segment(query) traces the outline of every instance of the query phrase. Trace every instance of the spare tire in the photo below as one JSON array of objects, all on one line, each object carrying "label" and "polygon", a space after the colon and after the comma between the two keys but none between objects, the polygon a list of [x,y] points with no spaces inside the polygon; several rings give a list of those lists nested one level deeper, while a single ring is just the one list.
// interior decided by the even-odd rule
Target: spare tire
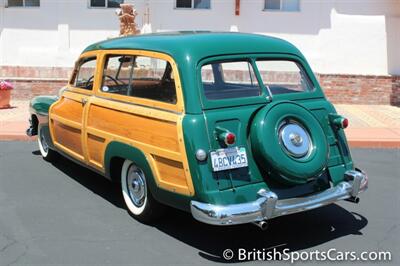
[{"label": "spare tire", "polygon": [[329,149],[326,136],[319,122],[309,110],[297,103],[286,101],[281,101],[266,106],[258,111],[253,120],[250,131],[250,140],[253,153],[259,165],[272,176],[283,183],[292,185],[303,184],[312,179],[320,175],[327,165],[329,154]]}]

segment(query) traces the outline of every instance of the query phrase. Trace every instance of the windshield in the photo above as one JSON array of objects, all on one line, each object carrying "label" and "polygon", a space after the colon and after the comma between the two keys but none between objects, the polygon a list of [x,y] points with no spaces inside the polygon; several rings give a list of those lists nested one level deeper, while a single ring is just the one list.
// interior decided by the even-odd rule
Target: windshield
[{"label": "windshield", "polygon": [[[250,62],[245,60],[239,61],[216,61],[203,65],[201,69],[201,75],[204,93],[208,100],[215,100],[260,96],[262,92],[255,74],[255,70]],[[312,90],[312,85],[302,67],[295,62],[286,60],[265,60],[261,59],[256,61],[256,65],[263,83],[271,95],[290,93],[303,92]]]}]

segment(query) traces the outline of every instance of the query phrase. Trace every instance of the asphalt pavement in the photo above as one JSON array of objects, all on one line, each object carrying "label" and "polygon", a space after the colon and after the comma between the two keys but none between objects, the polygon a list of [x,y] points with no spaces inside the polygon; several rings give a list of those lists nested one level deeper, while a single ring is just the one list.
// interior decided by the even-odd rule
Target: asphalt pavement
[{"label": "asphalt pavement", "polygon": [[[253,225],[226,227],[209,226],[193,220],[190,214],[171,209],[163,219],[152,225],[145,225],[138,222],[126,212],[121,196],[117,188],[104,178],[68,160],[64,159],[54,164],[48,163],[41,158],[35,142],[0,142],[0,265],[208,265],[218,263],[243,262],[238,259],[237,253],[241,247],[247,251],[257,250],[288,249],[293,252],[338,250],[360,253],[364,251],[390,251],[393,259],[385,264],[399,265],[400,255],[400,210],[400,150],[389,149],[385,150],[359,149],[351,150],[357,167],[367,170],[370,180],[369,191],[362,195],[360,203],[342,202],[306,212],[278,218],[272,221],[267,231],[262,231]],[[235,255],[231,261],[223,258],[224,249],[231,249]],[[311,262],[297,262],[296,265],[311,264]],[[273,261],[260,263],[274,265]],[[253,261],[248,263],[261,265]],[[340,264],[348,265],[349,261]],[[283,265],[282,261],[275,264]]]}]

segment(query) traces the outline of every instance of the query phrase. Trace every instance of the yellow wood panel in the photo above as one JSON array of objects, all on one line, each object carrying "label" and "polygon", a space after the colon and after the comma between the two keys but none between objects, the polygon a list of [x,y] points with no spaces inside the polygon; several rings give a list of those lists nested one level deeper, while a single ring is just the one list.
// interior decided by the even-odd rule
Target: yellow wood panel
[{"label": "yellow wood panel", "polygon": [[106,108],[112,109],[124,112],[131,113],[142,116],[149,117],[154,117],[164,121],[177,122],[178,118],[177,114],[173,112],[166,111],[146,106],[125,102],[118,101],[111,98],[93,97],[91,100],[91,104],[99,106],[103,106]]},{"label": "yellow wood panel", "polygon": [[[102,150],[103,158],[106,145],[112,141],[117,141],[130,145],[139,149],[144,152],[152,170],[158,186],[167,190],[186,195],[193,195],[194,191],[190,173],[187,166],[186,157],[186,153],[182,153],[184,150],[183,138],[181,125],[176,125],[182,122],[181,117],[183,116],[172,112],[158,110],[146,107],[129,104],[93,97],[89,102],[88,113],[85,128],[88,137],[87,142],[88,144],[89,164],[103,171],[104,171],[104,162],[100,163],[100,157],[96,161],[91,159],[90,135],[99,137],[105,140],[104,143],[97,143],[96,149]],[[154,158],[156,156],[158,163]]]},{"label": "yellow wood panel", "polygon": [[83,110],[82,103],[65,97],[64,97],[59,101],[52,107],[52,111],[51,114],[80,124],[82,123],[82,112]]},{"label": "yellow wood panel", "polygon": [[122,143],[124,143],[137,148],[146,154],[154,153],[172,160],[181,160],[181,153],[179,152],[172,151],[155,146],[133,140],[125,137],[119,136],[109,133],[105,131],[92,128],[87,128],[86,131],[89,135],[90,134],[104,138],[106,141],[105,145],[106,145],[111,141],[118,141]]},{"label": "yellow wood panel", "polygon": [[99,166],[101,167],[103,165],[104,157],[105,139],[91,134],[87,134],[87,144],[88,156],[89,162],[94,164],[98,167]]},{"label": "yellow wood panel", "polygon": [[71,127],[74,128],[82,130],[82,124],[78,122],[73,121],[68,119],[66,119],[57,115],[52,114],[51,119],[59,122],[66,125]]},{"label": "yellow wood panel", "polygon": [[192,179],[189,167],[185,145],[184,141],[183,128],[183,121],[184,115],[180,115],[178,120],[177,123],[177,131],[180,148],[181,155],[181,160],[183,164],[185,179],[186,177],[187,186],[187,190],[190,195],[194,195],[194,188]]},{"label": "yellow wood panel", "polygon": [[87,121],[87,125],[88,129],[92,128],[101,130],[114,135],[123,137],[173,151],[179,152],[179,146],[177,138],[177,130],[176,123],[161,120],[154,118],[141,116],[134,114],[107,108],[95,105],[91,105],[90,108]]},{"label": "yellow wood panel", "polygon": [[171,160],[161,157],[154,155],[153,157],[155,161],[158,174],[161,183],[168,183],[168,184],[180,187],[187,188],[187,184],[185,174],[185,172],[183,168],[183,164],[180,162]]},{"label": "yellow wood panel", "polygon": [[64,147],[74,152],[81,155],[82,154],[81,129],[77,129],[64,124],[54,120],[52,121],[52,125],[53,131],[55,136],[54,141],[63,147]]}]

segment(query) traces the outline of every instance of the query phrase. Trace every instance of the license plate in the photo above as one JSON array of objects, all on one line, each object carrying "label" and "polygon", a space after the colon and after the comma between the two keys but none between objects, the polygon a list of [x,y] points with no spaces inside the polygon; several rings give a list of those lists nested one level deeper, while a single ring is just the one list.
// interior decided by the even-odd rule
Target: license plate
[{"label": "license plate", "polygon": [[212,168],[214,172],[238,168],[247,167],[248,165],[246,150],[244,147],[234,147],[232,148],[220,149],[210,152],[212,164]]}]

